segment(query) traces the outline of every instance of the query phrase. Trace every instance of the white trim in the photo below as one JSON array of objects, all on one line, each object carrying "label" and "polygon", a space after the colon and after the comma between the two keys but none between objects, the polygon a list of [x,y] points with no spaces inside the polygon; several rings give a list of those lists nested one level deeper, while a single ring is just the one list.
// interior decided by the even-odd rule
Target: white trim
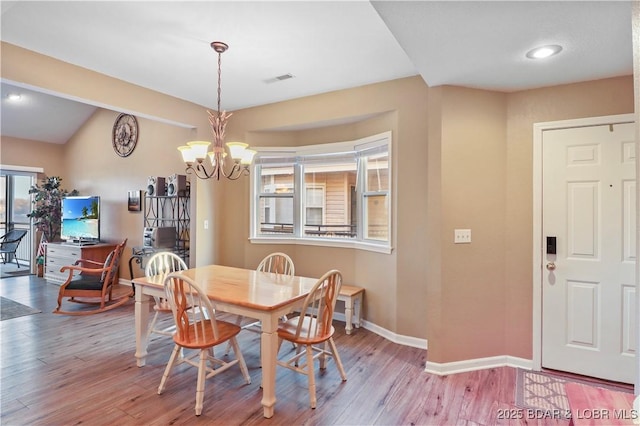
[{"label": "white trim", "polygon": [[0,170],[4,171],[19,172],[40,173],[44,173],[44,169],[41,167],[34,167],[22,166],[8,165],[0,164]]},{"label": "white trim", "polygon": [[[399,334],[392,332],[373,323],[363,319],[361,327],[362,327],[394,343],[415,348],[427,350],[428,348],[428,342],[427,340]],[[340,314],[336,313],[334,315],[336,319],[340,319]],[[344,314],[342,314],[342,318],[344,318]]]},{"label": "white trim", "polygon": [[532,300],[533,312],[533,360],[533,368],[539,371],[542,367],[542,270],[543,266],[542,261],[543,244],[542,225],[542,148],[543,132],[548,130],[584,127],[635,122],[635,114],[621,114],[616,115],[547,122],[534,123],[533,128],[533,257],[532,267],[533,271],[533,296]]},{"label": "white trim", "polygon": [[[293,148],[289,147],[256,147],[258,154],[252,166],[250,189],[249,241],[253,244],[294,244],[359,249],[388,254],[392,253],[393,232],[394,224],[393,193],[391,189],[383,192],[389,199],[388,209],[388,239],[383,241],[371,239],[364,239],[360,230],[355,241],[338,238],[316,238],[303,235],[302,225],[306,212],[302,210],[301,206],[306,204],[306,192],[300,190],[306,187],[301,171],[306,157],[320,156],[331,154],[354,153],[354,161],[359,160],[358,153],[366,153],[376,147],[384,148],[388,158],[389,177],[393,176],[392,163],[392,131],[387,131],[378,134],[351,141],[302,146]],[[262,234],[257,231],[259,213],[256,212],[259,203],[258,198],[264,195],[271,198],[272,194],[256,193],[261,184],[262,173],[256,173],[256,168],[261,167],[261,154],[266,154],[265,158],[269,158],[268,153],[272,153],[272,158],[287,158],[294,163],[294,187],[298,190],[293,194],[294,206],[293,234],[276,236],[269,234]],[[358,217],[365,223],[361,206],[358,210]],[[360,162],[358,162],[358,173],[360,173]],[[326,214],[326,206],[323,210],[323,215]],[[279,153],[286,154],[280,157]],[[269,165],[268,160],[265,165]]]},{"label": "white trim", "polygon": [[393,247],[369,243],[362,241],[355,241],[348,239],[327,239],[299,238],[278,237],[280,238],[270,237],[253,237],[248,240],[253,244],[280,244],[301,245],[316,246],[357,249],[386,254],[391,254],[393,251]]},{"label": "white trim", "polygon": [[446,375],[472,371],[501,367],[507,367],[520,368],[528,370],[532,370],[532,361],[527,359],[507,355],[474,359],[445,363],[426,362],[425,368],[425,372],[438,375]]}]

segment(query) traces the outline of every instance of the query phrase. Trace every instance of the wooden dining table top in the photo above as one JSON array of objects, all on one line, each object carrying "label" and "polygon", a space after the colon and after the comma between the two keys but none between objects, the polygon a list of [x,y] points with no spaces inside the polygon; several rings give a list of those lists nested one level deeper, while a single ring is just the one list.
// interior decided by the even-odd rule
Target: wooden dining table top
[{"label": "wooden dining table top", "polygon": [[[180,273],[192,279],[206,293],[210,300],[243,306],[258,310],[267,311],[275,310],[291,303],[305,298],[318,279],[313,278],[285,275],[240,268],[218,265],[208,265],[180,271]],[[166,274],[156,275],[157,276],[135,278],[132,282],[148,286],[162,288]]]}]

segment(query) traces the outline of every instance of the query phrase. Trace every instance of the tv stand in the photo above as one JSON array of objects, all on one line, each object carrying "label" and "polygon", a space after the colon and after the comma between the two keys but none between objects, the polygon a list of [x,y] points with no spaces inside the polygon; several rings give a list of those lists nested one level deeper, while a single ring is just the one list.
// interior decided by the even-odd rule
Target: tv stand
[{"label": "tv stand", "polygon": [[76,240],[70,240],[65,243],[65,244],[75,246],[86,246],[100,244],[100,243],[96,241]]},{"label": "tv stand", "polygon": [[[83,245],[64,243],[46,243],[44,277],[48,282],[59,285],[63,284],[68,277],[68,270],[61,274],[60,270],[63,266],[72,265],[79,259],[91,260],[103,264],[107,256],[116,246],[116,244],[98,243],[91,245]],[[86,264],[82,266],[90,266]],[[101,266],[94,266],[98,268]]]}]

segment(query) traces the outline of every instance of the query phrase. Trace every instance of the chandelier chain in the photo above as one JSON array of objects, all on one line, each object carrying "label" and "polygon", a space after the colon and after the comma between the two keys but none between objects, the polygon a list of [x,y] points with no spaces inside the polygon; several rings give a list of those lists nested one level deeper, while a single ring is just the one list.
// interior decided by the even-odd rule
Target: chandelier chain
[{"label": "chandelier chain", "polygon": [[220,116],[221,108],[221,52],[218,52],[218,70],[217,91],[217,108],[218,116]]}]

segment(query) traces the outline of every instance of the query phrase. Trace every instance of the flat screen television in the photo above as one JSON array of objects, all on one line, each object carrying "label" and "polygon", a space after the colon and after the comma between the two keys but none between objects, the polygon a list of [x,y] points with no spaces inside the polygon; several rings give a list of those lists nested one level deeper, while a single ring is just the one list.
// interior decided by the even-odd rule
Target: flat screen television
[{"label": "flat screen television", "polygon": [[100,196],[69,196],[62,199],[62,203],[61,207],[62,211],[61,238],[69,243],[80,244],[94,244],[100,242]]}]

